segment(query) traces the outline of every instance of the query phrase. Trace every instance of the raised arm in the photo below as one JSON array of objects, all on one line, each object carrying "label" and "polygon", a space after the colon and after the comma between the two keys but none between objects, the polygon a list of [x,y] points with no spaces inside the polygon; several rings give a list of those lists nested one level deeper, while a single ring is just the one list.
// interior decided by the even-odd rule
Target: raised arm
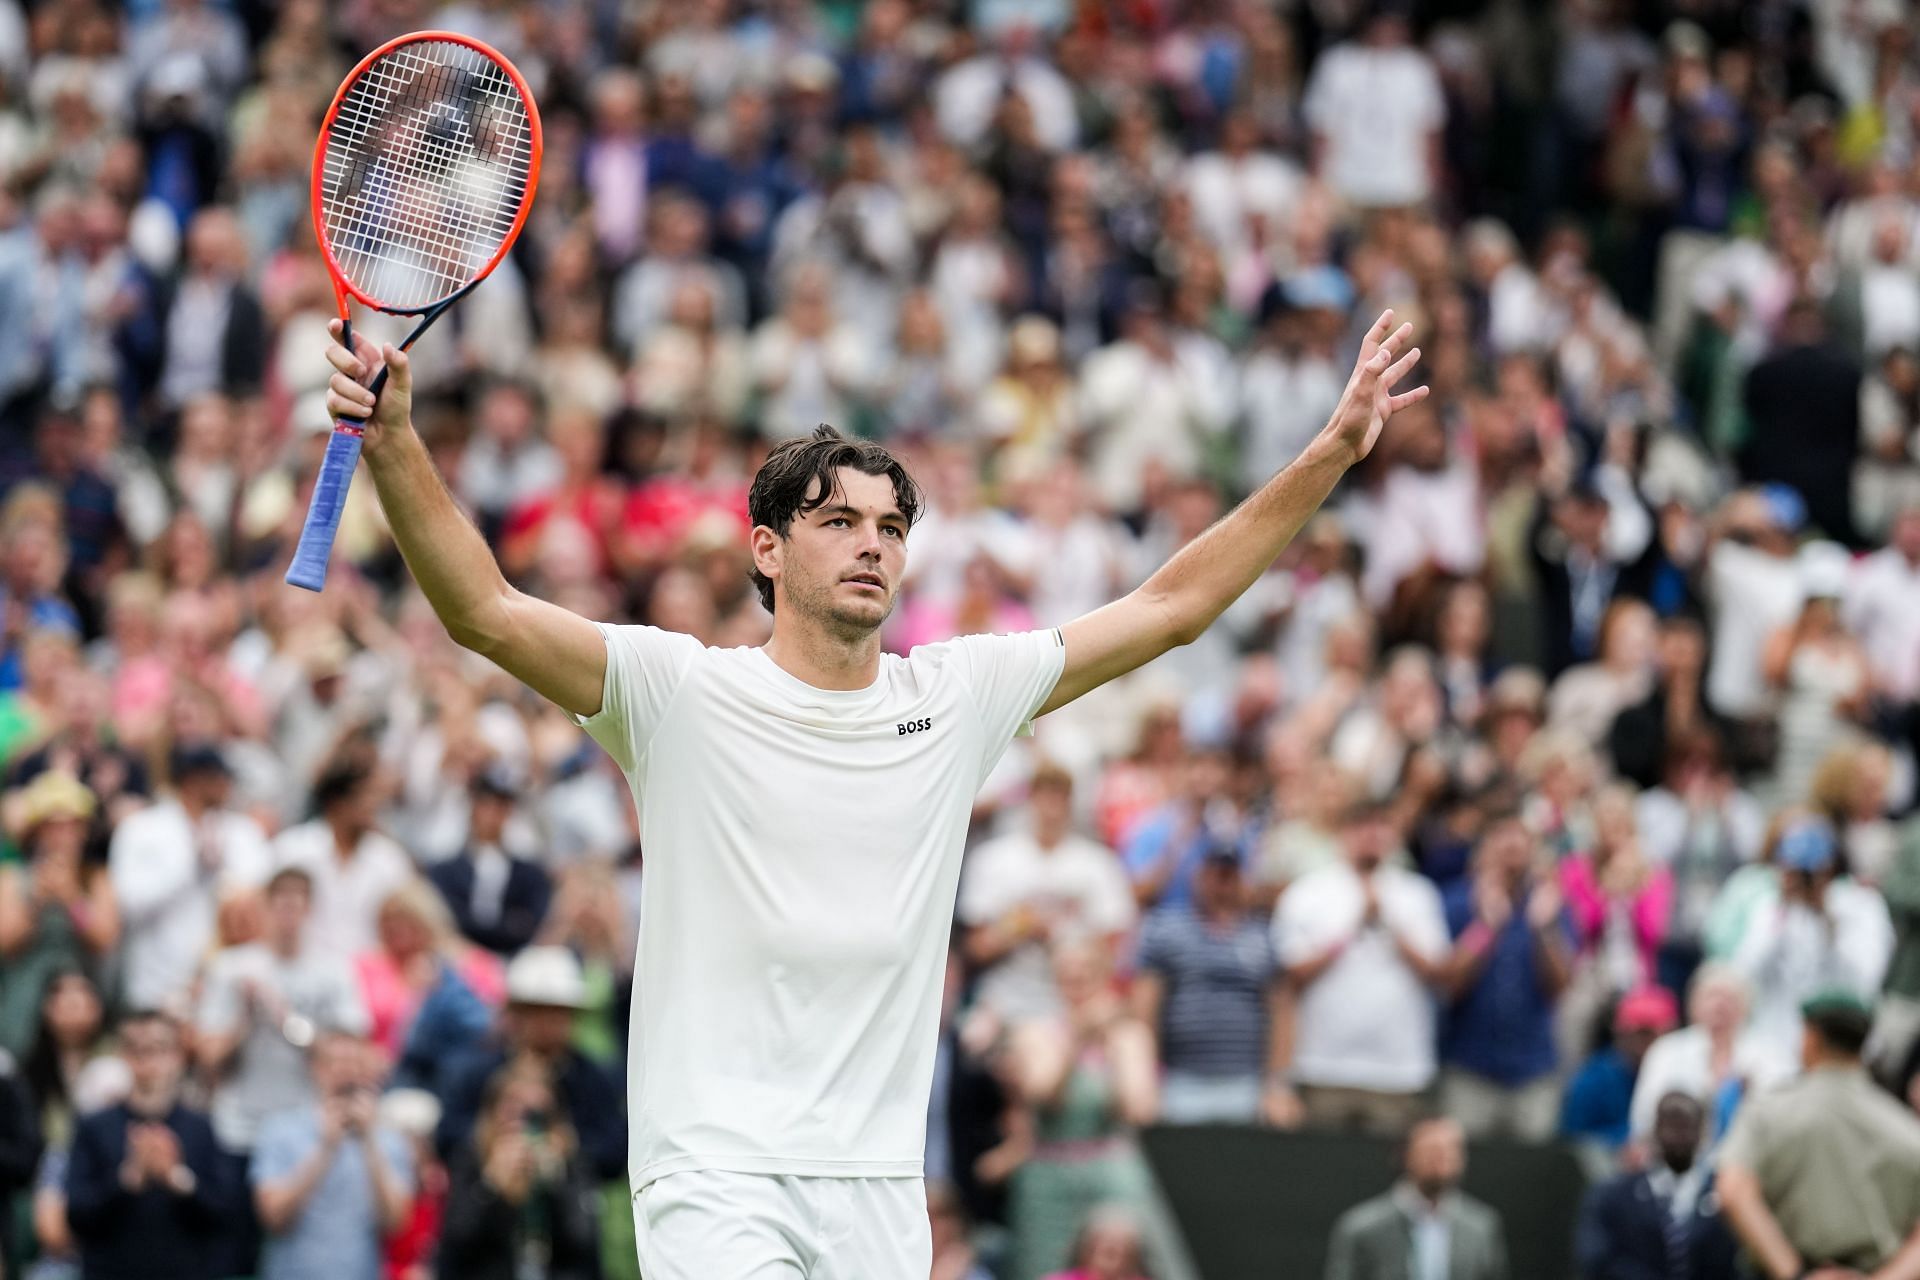
[{"label": "raised arm", "polygon": [[1367,336],[1349,383],[1330,421],[1296,460],[1233,511],[1185,547],[1132,593],[1061,628],[1067,653],[1063,675],[1039,714],[1045,714],[1201,635],[1224,610],[1261,576],[1326,498],[1347,469],[1369,453],[1391,414],[1426,397],[1424,385],[1395,396],[1390,389],[1415,368],[1420,352],[1416,347],[1395,358],[1411,334],[1410,323],[1393,330],[1393,312],[1382,312]]},{"label": "raised arm", "polygon": [[[328,408],[335,417],[368,418],[362,454],[399,550],[446,630],[457,643],[483,656],[565,710],[584,716],[600,711],[605,677],[605,645],[596,625],[571,612],[518,591],[506,581],[482,536],[456,505],[410,421],[411,377],[408,356],[389,344],[381,350],[357,333],[353,354],[339,343],[340,323],[331,321],[328,358],[336,371],[329,385]],[[389,380],[377,405],[367,386],[383,361],[390,367]]]}]

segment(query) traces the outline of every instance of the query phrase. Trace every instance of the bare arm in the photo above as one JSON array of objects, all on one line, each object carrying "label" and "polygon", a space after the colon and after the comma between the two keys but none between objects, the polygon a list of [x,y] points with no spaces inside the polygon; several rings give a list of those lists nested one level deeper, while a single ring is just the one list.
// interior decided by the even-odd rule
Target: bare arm
[{"label": "bare arm", "polygon": [[411,1198],[408,1189],[390,1166],[374,1135],[374,1131],[370,1126],[359,1135],[370,1179],[373,1185],[382,1235],[391,1235],[403,1225],[411,1211]]},{"label": "bare arm", "polygon": [[255,1188],[255,1205],[262,1226],[269,1234],[281,1234],[291,1227],[331,1166],[338,1148],[340,1137],[337,1129],[328,1134],[314,1151],[290,1176],[277,1182],[263,1183]]},{"label": "bare arm", "polygon": [[1106,1040],[1111,1066],[1116,1108],[1121,1119],[1131,1126],[1144,1126],[1154,1123],[1158,1110],[1158,1085],[1153,1038],[1145,1026],[1132,1018],[1122,1018],[1108,1029]]},{"label": "bare arm", "polygon": [[0,956],[13,957],[31,941],[35,931],[35,923],[27,889],[26,874],[19,865],[0,868]]},{"label": "bare arm", "polygon": [[518,591],[506,581],[480,533],[459,510],[410,421],[411,377],[408,357],[389,344],[383,352],[391,374],[377,406],[362,380],[371,380],[381,358],[372,343],[356,335],[356,355],[340,345],[337,320],[327,355],[336,370],[329,387],[328,408],[335,417],[369,417],[362,452],[396,543],[409,568],[448,633],[457,643],[487,658],[562,708],[580,715],[594,715],[601,707],[605,676],[605,644],[597,628],[590,621]]},{"label": "bare arm", "polygon": [[1302,455],[1228,515],[1182,549],[1135,591],[1061,628],[1067,653],[1063,675],[1039,714],[1045,714],[1203,634],[1213,621],[1260,577],[1322,503],[1349,467],[1368,454],[1389,416],[1426,396],[1425,386],[1394,396],[1388,390],[1412,370],[1420,355],[1417,347],[1394,359],[1411,334],[1411,324],[1392,330],[1393,313],[1387,310],[1368,333],[1359,360],[1332,418]]},{"label": "bare arm", "polygon": [[1766,1204],[1756,1176],[1751,1170],[1736,1164],[1722,1164],[1718,1174],[1718,1188],[1725,1216],[1751,1256],[1765,1274],[1778,1280],[1793,1280],[1801,1272],[1802,1260]]},{"label": "bare arm", "polygon": [[1893,1258],[1872,1274],[1871,1280],[1920,1280],[1920,1227],[1916,1227]]},{"label": "bare arm", "polygon": [[1131,1012],[1152,1038],[1155,1059],[1158,1059],[1158,1033],[1166,986],[1165,979],[1160,973],[1143,969],[1134,978],[1130,993]]}]

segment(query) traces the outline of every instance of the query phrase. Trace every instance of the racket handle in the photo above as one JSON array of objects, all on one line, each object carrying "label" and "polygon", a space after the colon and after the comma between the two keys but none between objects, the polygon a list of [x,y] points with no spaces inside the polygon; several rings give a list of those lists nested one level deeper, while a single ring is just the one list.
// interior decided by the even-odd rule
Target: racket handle
[{"label": "racket handle", "polygon": [[317,592],[324,587],[331,552],[362,446],[362,435],[358,429],[337,426],[333,432],[316,480],[304,526],[285,580],[288,584]]}]

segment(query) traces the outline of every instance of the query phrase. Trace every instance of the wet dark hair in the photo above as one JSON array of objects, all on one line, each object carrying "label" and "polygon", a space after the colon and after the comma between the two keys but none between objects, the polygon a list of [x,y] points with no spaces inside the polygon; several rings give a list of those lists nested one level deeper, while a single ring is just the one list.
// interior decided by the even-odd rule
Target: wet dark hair
[{"label": "wet dark hair", "polygon": [[[897,508],[911,528],[921,512],[922,500],[919,488],[900,461],[888,449],[876,443],[850,439],[824,423],[809,436],[790,439],[775,447],[757,472],[749,493],[749,516],[752,527],[768,527],[785,540],[795,517],[829,504],[838,493],[836,472],[843,468],[892,480]],[[756,568],[750,574],[763,606],[771,613],[775,608],[773,582]]]}]

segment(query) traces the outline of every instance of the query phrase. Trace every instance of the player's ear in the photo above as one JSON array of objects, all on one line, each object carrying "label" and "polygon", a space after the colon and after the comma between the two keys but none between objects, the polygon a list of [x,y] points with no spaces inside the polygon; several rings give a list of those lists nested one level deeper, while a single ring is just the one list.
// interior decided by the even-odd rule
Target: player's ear
[{"label": "player's ear", "polygon": [[786,541],[770,527],[765,525],[758,525],[753,528],[750,534],[749,543],[755,567],[763,575],[772,579],[778,579],[782,553]]}]

